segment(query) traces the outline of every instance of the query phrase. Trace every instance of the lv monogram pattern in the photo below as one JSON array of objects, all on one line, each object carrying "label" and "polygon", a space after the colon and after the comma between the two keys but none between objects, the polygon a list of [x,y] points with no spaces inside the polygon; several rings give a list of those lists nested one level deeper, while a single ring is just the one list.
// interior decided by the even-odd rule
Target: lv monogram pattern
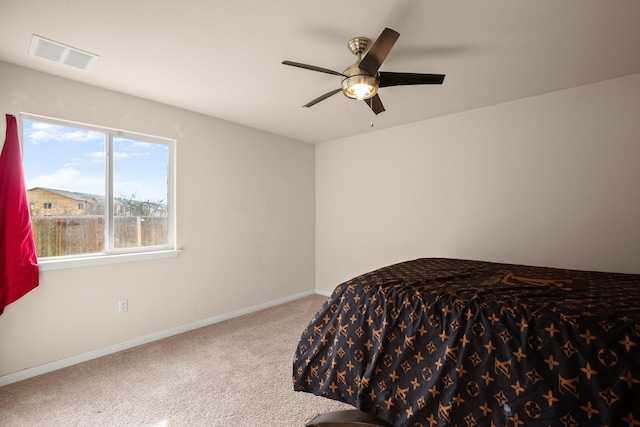
[{"label": "lv monogram pattern", "polygon": [[339,285],[303,333],[295,354],[293,368],[293,388],[348,403],[397,426],[427,427],[446,426],[472,427],[477,426],[562,426],[640,426],[640,275],[578,271],[440,258],[425,258],[389,266],[363,275]]}]

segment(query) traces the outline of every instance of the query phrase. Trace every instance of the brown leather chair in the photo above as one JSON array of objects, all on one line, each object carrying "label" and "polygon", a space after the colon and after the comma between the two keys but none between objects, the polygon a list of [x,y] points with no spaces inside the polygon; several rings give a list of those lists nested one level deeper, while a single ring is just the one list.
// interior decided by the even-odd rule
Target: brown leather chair
[{"label": "brown leather chair", "polygon": [[358,410],[346,410],[342,411],[337,411],[319,415],[305,425],[308,427],[377,427],[381,426],[386,427],[393,427],[392,425],[374,416]]}]

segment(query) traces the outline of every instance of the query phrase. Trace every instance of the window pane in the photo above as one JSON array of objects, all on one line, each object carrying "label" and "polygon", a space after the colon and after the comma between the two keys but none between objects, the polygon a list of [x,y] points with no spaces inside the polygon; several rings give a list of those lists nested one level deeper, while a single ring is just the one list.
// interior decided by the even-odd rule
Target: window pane
[{"label": "window pane", "polygon": [[43,257],[97,253],[104,251],[105,173],[105,151],[106,137],[104,133],[68,126],[57,125],[33,120],[23,119],[23,157],[25,180],[28,196],[37,255]]},{"label": "window pane", "polygon": [[173,156],[175,141],[57,120],[23,115],[22,120],[24,169],[37,253],[39,258],[93,254],[107,254],[171,249],[174,245],[172,207],[167,204],[172,200]]},{"label": "window pane", "polygon": [[147,142],[131,139],[116,137],[113,141],[113,211],[114,248],[118,249],[164,245],[168,244],[168,218],[167,214],[169,155],[169,148],[166,144]]}]

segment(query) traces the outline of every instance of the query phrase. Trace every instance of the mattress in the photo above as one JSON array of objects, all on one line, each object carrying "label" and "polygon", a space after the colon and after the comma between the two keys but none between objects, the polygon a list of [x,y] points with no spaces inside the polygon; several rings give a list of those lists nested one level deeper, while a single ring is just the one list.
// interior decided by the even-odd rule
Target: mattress
[{"label": "mattress", "polygon": [[364,274],[339,285],[304,330],[296,350],[293,365],[293,389],[344,402],[396,426],[566,426],[604,425],[640,426],[640,275],[571,270],[442,258],[423,258],[392,265]]}]

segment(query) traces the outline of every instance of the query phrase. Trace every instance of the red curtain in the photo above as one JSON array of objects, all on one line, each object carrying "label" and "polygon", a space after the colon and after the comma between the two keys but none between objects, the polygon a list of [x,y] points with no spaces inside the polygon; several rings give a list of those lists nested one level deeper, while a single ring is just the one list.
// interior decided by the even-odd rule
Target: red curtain
[{"label": "red curtain", "polygon": [[23,296],[28,292],[38,286],[39,281],[37,260],[23,173],[17,123],[15,116],[7,114],[6,139],[0,157],[0,315],[5,307]]}]

